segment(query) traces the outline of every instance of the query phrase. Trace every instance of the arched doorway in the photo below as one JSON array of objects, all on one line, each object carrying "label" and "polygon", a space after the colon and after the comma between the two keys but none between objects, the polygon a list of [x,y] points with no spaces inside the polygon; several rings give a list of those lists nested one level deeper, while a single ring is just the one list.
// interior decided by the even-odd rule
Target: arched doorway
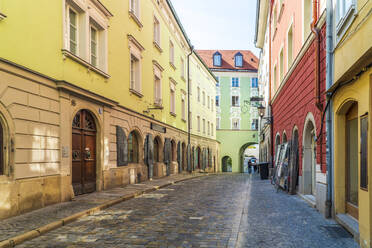
[{"label": "arched doorway", "polygon": [[316,196],[316,140],[315,142],[316,137],[316,133],[315,126],[312,120],[308,120],[305,125],[304,131],[303,150],[303,167],[302,171],[303,185],[303,193],[306,195],[311,195]]},{"label": "arched doorway", "polygon": [[140,149],[139,148],[139,135],[135,132],[137,131],[132,131],[128,136],[128,162],[131,163],[139,163],[140,154],[139,153]]},{"label": "arched doorway", "polygon": [[231,157],[227,156],[226,156],[222,158],[222,172],[232,172],[232,161]]},{"label": "arched doorway", "polygon": [[87,110],[80,110],[75,116],[73,120],[72,127],[72,182],[73,188],[75,195],[77,195],[94,192],[96,189],[96,135],[97,131],[95,121],[91,113]]},{"label": "arched doorway", "polygon": [[156,136],[154,140],[154,162],[156,163],[160,162],[162,158],[161,157],[162,151],[161,153],[162,149],[162,144],[161,140],[159,136]]},{"label": "arched doorway", "polygon": [[345,205],[346,213],[358,220],[359,215],[358,206],[358,202],[359,178],[358,174],[359,158],[358,147],[359,143],[358,139],[359,135],[358,130],[358,106],[356,102],[354,102],[349,109],[346,114],[345,126],[346,130],[345,144],[346,146],[346,164],[345,168],[346,172],[346,188],[345,197],[346,201]]},{"label": "arched doorway", "polygon": [[201,169],[201,161],[202,163],[201,158],[201,148],[199,147],[198,146],[196,151],[197,155],[197,169]]},{"label": "arched doorway", "polygon": [[171,162],[173,162],[177,161],[177,148],[176,143],[173,139],[171,142]]},{"label": "arched doorway", "polygon": [[291,194],[295,194],[297,190],[299,173],[299,140],[298,142],[299,136],[298,131],[296,128],[293,132],[292,137],[291,151],[290,164],[290,176],[291,174],[290,180],[289,191]]},{"label": "arched doorway", "polygon": [[257,159],[259,156],[259,145],[254,143],[246,143],[248,144],[244,144],[240,149],[239,153],[240,165],[240,169],[239,169],[241,173],[249,173],[249,163],[250,161],[256,170],[257,170]]}]

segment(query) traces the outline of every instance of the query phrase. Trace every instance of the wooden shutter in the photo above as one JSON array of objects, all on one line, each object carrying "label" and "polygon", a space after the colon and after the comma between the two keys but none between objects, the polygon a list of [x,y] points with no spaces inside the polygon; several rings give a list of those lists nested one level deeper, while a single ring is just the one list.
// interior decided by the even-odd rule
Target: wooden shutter
[{"label": "wooden shutter", "polygon": [[180,174],[182,171],[182,147],[181,142],[178,142],[177,148],[178,162],[178,169],[180,170],[178,170]]},{"label": "wooden shutter", "polygon": [[360,166],[361,166],[360,171],[360,179],[361,177],[360,183],[360,187],[364,190],[368,190],[368,115],[361,117],[361,121],[360,119],[361,125],[361,141],[360,161],[361,159]]},{"label": "wooden shutter", "polygon": [[164,149],[164,162],[166,165],[166,175],[169,176],[170,174],[170,170],[171,154],[171,142],[169,138],[165,138]]},{"label": "wooden shutter", "polygon": [[146,135],[145,141],[144,144],[144,162],[147,166],[148,164],[148,143],[149,135]]},{"label": "wooden shutter", "polygon": [[128,144],[126,136],[124,131],[120,126],[116,126],[116,133],[117,151],[117,166],[124,166],[128,164]]}]

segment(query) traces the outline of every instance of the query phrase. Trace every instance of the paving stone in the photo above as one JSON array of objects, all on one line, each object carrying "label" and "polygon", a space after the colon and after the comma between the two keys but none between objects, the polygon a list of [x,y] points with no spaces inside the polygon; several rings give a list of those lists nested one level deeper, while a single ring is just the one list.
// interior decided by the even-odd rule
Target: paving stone
[{"label": "paving stone", "polygon": [[[281,192],[277,193],[268,181],[260,181],[256,176],[240,174],[224,174],[198,178],[183,182],[182,185],[170,185],[165,190],[151,193],[149,197],[139,197],[113,206],[101,212],[83,218],[21,245],[18,247],[155,247],[253,247],[300,248],[304,247],[341,248],[346,247],[351,248],[358,247],[351,236],[339,230],[339,226],[332,220],[326,220],[318,212],[296,196],[291,196]],[[164,194],[162,197],[150,197],[152,194]]]}]

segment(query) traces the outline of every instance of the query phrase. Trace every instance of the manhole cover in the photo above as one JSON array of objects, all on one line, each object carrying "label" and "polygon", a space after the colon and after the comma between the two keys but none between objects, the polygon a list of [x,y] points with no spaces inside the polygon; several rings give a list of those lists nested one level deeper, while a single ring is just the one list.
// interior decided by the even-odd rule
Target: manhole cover
[{"label": "manhole cover", "polygon": [[332,238],[352,238],[351,234],[346,231],[343,227],[336,225],[332,225],[328,226],[321,226],[321,228],[327,232]]}]

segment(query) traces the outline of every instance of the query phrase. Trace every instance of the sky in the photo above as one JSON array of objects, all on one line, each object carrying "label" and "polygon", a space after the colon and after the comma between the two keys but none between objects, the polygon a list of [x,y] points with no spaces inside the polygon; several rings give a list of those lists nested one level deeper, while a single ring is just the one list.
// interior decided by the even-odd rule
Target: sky
[{"label": "sky", "polygon": [[174,7],[191,42],[196,49],[208,49],[215,50],[219,49],[234,50],[251,50],[257,57],[259,54],[259,49],[255,48],[254,43],[256,11],[256,0],[171,0]]}]

